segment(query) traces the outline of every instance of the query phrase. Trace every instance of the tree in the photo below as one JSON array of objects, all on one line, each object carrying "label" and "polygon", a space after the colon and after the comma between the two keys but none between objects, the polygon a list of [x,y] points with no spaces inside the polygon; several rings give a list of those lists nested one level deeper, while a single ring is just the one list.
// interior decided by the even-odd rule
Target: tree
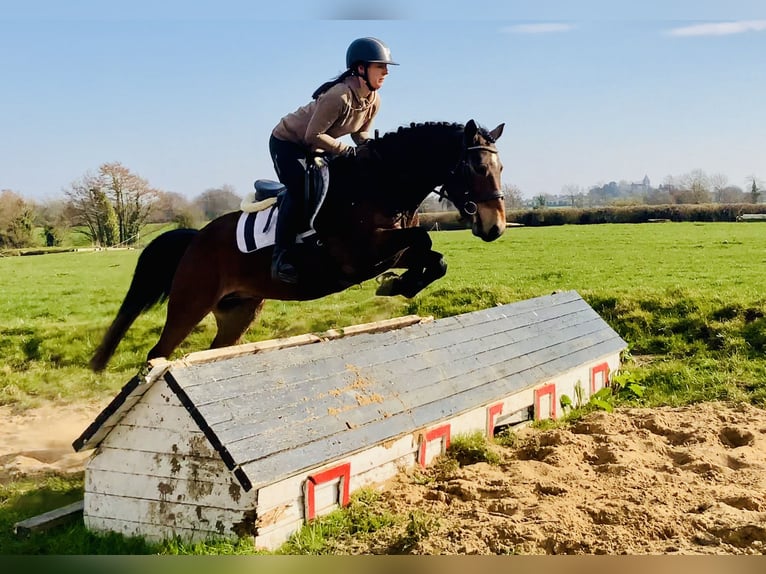
[{"label": "tree", "polygon": [[649,205],[664,205],[673,203],[670,191],[663,184],[657,189],[653,189],[647,192],[644,199],[645,203]]},{"label": "tree", "polygon": [[731,204],[736,203],[745,203],[746,201],[744,191],[740,187],[732,185],[728,185],[720,191],[720,197],[719,202]]},{"label": "tree", "polygon": [[684,204],[696,204],[709,203],[711,200],[710,185],[710,179],[704,171],[700,170],[695,170],[679,177],[677,181],[677,189],[671,190],[671,195],[675,203]]},{"label": "tree", "polygon": [[186,226],[194,226],[198,222],[203,221],[204,215],[198,207],[192,204],[192,202],[181,194],[173,192],[158,192],[156,201],[153,203],[151,212],[148,221],[154,223],[164,223],[171,222],[182,223]]},{"label": "tree", "polygon": [[523,198],[520,190],[517,185],[509,184],[503,184],[502,189],[504,196],[505,209],[519,209],[523,207]]},{"label": "tree", "polygon": [[241,204],[242,198],[235,193],[234,187],[224,183],[222,187],[208,189],[194,199],[194,205],[200,209],[208,220],[212,220],[219,216],[229,212],[238,210]]},{"label": "tree", "polygon": [[33,226],[34,216],[32,206],[24,200],[21,196],[10,190],[3,190],[0,194],[0,247],[24,247],[33,244]]},{"label": "tree", "polygon": [[105,246],[136,243],[141,228],[146,221],[159,191],[149,186],[146,180],[135,174],[118,162],[101,164],[96,175],[88,174],[71,184],[65,195],[68,199],[67,207],[73,224],[85,226],[84,233],[96,244]]},{"label": "tree", "polygon": [[50,247],[61,245],[63,241],[68,225],[66,215],[66,203],[62,200],[54,200],[35,204],[35,225],[43,228],[46,246]]},{"label": "tree", "polygon": [[585,196],[579,186],[575,184],[567,184],[562,187],[562,194],[568,198],[571,207],[583,207],[585,200]]},{"label": "tree", "polygon": [[755,176],[751,176],[752,183],[751,184],[750,199],[751,203],[755,204],[759,202],[760,194],[761,196],[761,191],[757,183]]},{"label": "tree", "polygon": [[723,196],[723,191],[727,188],[728,184],[728,178],[725,174],[718,173],[710,176],[709,180],[713,196],[714,201],[720,203],[724,203]]}]

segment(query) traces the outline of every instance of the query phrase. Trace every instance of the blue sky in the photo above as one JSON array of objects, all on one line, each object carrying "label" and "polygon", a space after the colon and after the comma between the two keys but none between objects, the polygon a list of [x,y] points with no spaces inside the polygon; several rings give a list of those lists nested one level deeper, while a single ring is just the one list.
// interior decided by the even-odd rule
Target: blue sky
[{"label": "blue sky", "polygon": [[578,2],[388,1],[385,6],[341,0],[283,0],[278,3],[226,1],[117,2],[6,0],[0,13],[0,187],[34,200],[58,199],[69,184],[106,162],[119,161],[160,189],[194,197],[205,190],[227,184],[243,195],[257,178],[275,178],[267,148],[268,135],[281,116],[308,101],[315,87],[343,71],[346,45],[357,36],[376,36],[387,42],[396,61],[381,92],[382,108],[375,123],[381,134],[413,121],[477,121],[490,129],[502,121],[507,127],[499,145],[506,183],[518,186],[525,197],[560,192],[565,185],[586,188],[613,180],[638,181],[648,174],[653,184],[698,169],[728,176],[730,183],[744,187],[750,175],[766,181],[766,7],[755,1]]}]

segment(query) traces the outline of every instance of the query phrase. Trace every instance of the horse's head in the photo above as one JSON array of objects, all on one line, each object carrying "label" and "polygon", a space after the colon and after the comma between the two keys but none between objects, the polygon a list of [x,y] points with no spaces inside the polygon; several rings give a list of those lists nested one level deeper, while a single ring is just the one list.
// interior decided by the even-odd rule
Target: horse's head
[{"label": "horse's head", "polygon": [[506,227],[506,218],[504,200],[501,184],[501,172],[503,168],[495,143],[503,132],[504,124],[499,125],[490,132],[478,127],[473,119],[465,125],[462,150],[459,162],[450,175],[449,179],[442,187],[442,191],[457,208],[463,217],[470,221],[474,235],[486,241],[493,241],[502,235]]}]

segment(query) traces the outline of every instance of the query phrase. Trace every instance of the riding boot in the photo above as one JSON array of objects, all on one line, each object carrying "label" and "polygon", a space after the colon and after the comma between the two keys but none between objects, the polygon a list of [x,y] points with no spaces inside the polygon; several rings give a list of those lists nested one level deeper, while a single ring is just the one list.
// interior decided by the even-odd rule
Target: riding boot
[{"label": "riding boot", "polygon": [[296,234],[295,227],[295,205],[288,191],[281,197],[276,225],[274,250],[272,260],[271,273],[272,279],[293,285],[298,282],[298,272],[294,264],[289,261],[289,249],[293,246]]}]

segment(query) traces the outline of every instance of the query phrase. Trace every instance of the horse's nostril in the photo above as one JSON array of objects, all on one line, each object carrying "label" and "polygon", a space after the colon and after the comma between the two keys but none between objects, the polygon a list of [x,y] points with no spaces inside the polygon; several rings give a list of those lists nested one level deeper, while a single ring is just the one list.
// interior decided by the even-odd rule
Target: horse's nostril
[{"label": "horse's nostril", "polygon": [[498,225],[493,225],[490,229],[486,235],[486,241],[492,241],[498,238],[502,233]]}]

